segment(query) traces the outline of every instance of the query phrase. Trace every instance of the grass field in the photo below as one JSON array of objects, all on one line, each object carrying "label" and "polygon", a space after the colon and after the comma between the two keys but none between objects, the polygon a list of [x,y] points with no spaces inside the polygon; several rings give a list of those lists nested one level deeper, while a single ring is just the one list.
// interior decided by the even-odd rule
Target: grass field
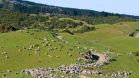
[{"label": "grass field", "polygon": [[[133,32],[137,29],[139,29],[139,22],[124,22],[115,24],[112,25],[108,24],[96,25],[97,30],[80,34],[71,35],[67,33],[59,33],[60,36],[63,36],[63,40],[67,41],[67,43],[59,40],[56,38],[49,32],[37,30],[28,30],[25,32],[15,31],[17,32],[1,33],[0,36],[0,53],[6,52],[7,54],[6,56],[4,55],[0,54],[0,75],[1,75],[9,70],[13,71],[12,72],[7,74],[6,78],[32,78],[29,76],[19,75],[15,75],[15,71],[20,71],[27,68],[42,67],[55,67],[55,68],[61,65],[62,64],[71,64],[77,62],[77,59],[80,57],[79,52],[83,52],[87,51],[83,47],[92,48],[98,50],[98,52],[102,52],[108,50],[108,49],[112,50],[113,55],[114,54],[119,54],[119,56],[115,57],[117,61],[111,62],[111,63],[100,68],[104,73],[108,72],[123,71],[123,70],[127,71],[131,71],[133,72],[130,78],[139,78],[139,62],[137,61],[139,58],[138,56],[128,56],[128,53],[133,52],[139,52],[139,39],[137,38],[129,37],[129,34]],[[37,45],[40,47],[40,51],[38,55],[34,50],[36,47],[31,50],[27,50],[22,47],[29,48],[30,45],[34,45],[33,44]],[[47,38],[51,46],[42,46],[43,44],[43,38]],[[54,48],[55,47],[61,50],[55,50],[49,51],[50,48]],[[76,45],[82,48],[78,50],[78,48],[74,46]],[[71,57],[66,53],[70,51]],[[54,57],[52,58],[50,57],[46,54],[48,54]],[[7,56],[9,57],[8,59],[5,57]],[[54,56],[59,56],[59,58],[58,58]],[[74,50],[69,50],[72,49]]]}]

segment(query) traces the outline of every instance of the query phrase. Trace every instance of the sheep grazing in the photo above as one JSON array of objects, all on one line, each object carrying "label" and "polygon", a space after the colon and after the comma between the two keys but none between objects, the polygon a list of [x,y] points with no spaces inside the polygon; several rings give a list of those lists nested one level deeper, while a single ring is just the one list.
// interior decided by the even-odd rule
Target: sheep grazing
[{"label": "sheep grazing", "polygon": [[59,58],[59,56],[54,56],[57,58]]},{"label": "sheep grazing", "polygon": [[11,71],[11,70],[7,70],[8,73],[13,71]]},{"label": "sheep grazing", "polygon": [[80,49],[80,47],[77,47],[77,49]]},{"label": "sheep grazing", "polygon": [[54,47],[53,50],[57,50],[59,48]]},{"label": "sheep grazing", "polygon": [[35,53],[39,53],[40,49],[39,47],[35,49]]},{"label": "sheep grazing", "polygon": [[24,47],[23,45],[23,49],[27,49]]},{"label": "sheep grazing", "polygon": [[27,69],[22,71],[22,74],[25,74],[33,76],[35,78],[57,78],[56,75],[53,74],[57,71],[56,69],[46,68],[34,68],[32,69]]},{"label": "sheep grazing", "polygon": [[8,59],[10,57],[8,56],[4,56]]},{"label": "sheep grazing", "polygon": [[30,49],[34,47],[32,46],[31,44],[29,47]]},{"label": "sheep grazing", "polygon": [[38,46],[37,51],[40,51],[40,47],[39,48]]},{"label": "sheep grazing", "polygon": [[131,72],[125,71],[120,71],[122,72],[118,71],[117,72],[113,72],[111,75],[111,77],[116,78],[123,77],[121,78],[125,77],[126,78],[130,76],[131,74]]},{"label": "sheep grazing", "polygon": [[48,41],[46,37],[42,40],[47,41]]},{"label": "sheep grazing", "polygon": [[41,46],[44,47],[48,46],[48,44],[46,43]]},{"label": "sheep grazing", "polygon": [[51,40],[51,42],[57,42],[55,40]]},{"label": "sheep grazing", "polygon": [[18,49],[18,52],[21,52],[21,49]]},{"label": "sheep grazing", "polygon": [[61,78],[65,78],[66,77],[62,75]]},{"label": "sheep grazing", "polygon": [[52,55],[48,55],[48,57],[53,58],[53,56]]},{"label": "sheep grazing", "polygon": [[57,36],[57,39],[62,40],[63,38],[63,36]]},{"label": "sheep grazing", "polygon": [[81,70],[80,69],[80,65],[78,64],[72,64],[68,66],[62,65],[60,67],[60,71],[66,74],[77,74],[78,75],[79,74]]},{"label": "sheep grazing", "polygon": [[3,55],[7,55],[7,52],[2,52],[4,53],[0,53]]},{"label": "sheep grazing", "polygon": [[80,73],[83,75],[92,75],[92,71],[88,70],[84,70]]},{"label": "sheep grazing", "polygon": [[67,44],[70,42],[66,41],[64,42]]},{"label": "sheep grazing", "polygon": [[49,44],[48,44],[49,47],[53,45]]},{"label": "sheep grazing", "polygon": [[127,54],[129,55],[127,56],[133,56],[133,53],[131,52]]},{"label": "sheep grazing", "polygon": [[36,50],[35,53],[39,55],[40,54],[39,51]]},{"label": "sheep grazing", "polygon": [[78,58],[78,61],[81,61],[81,58]]},{"label": "sheep grazing", "polygon": [[3,55],[4,55],[4,53],[0,53]]},{"label": "sheep grazing", "polygon": [[3,77],[6,77],[8,75],[5,73],[4,72]]},{"label": "sheep grazing", "polygon": [[7,52],[3,52],[5,56],[6,54],[7,56]]},{"label": "sheep grazing", "polygon": [[68,55],[71,57],[73,55],[69,53]]}]

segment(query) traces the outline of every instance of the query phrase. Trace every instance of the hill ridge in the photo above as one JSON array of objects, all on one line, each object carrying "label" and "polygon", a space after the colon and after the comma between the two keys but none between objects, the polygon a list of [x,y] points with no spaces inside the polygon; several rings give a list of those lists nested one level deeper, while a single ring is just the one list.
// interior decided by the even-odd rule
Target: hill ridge
[{"label": "hill ridge", "polygon": [[0,7],[1,8],[9,9],[9,10],[21,12],[26,13],[31,13],[29,14],[34,13],[32,14],[36,13],[34,14],[43,13],[49,13],[53,15],[62,15],[60,14],[64,15],[77,16],[89,16],[94,17],[103,16],[101,17],[115,16],[126,17],[139,18],[138,16],[129,15],[123,14],[112,13],[104,12],[105,11],[101,12],[96,11],[92,10],[84,9],[71,8],[63,7],[55,6],[44,4],[37,3],[25,0],[1,0]]}]

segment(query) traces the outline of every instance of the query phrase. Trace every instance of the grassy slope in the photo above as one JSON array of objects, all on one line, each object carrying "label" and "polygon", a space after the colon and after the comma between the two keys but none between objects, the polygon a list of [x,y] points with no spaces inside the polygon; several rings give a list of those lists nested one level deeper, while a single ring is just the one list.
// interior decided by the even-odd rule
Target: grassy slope
[{"label": "grassy slope", "polygon": [[[109,64],[101,68],[103,71],[107,72],[121,70],[121,71],[125,70],[129,71],[133,71],[132,77],[130,78],[138,78],[139,76],[138,70],[139,68],[137,60],[139,57],[136,57],[128,56],[127,53],[137,51],[139,50],[139,43],[138,45],[139,39],[128,37],[129,34],[135,30],[139,28],[139,22],[134,22],[130,23],[124,22],[126,23],[120,23],[112,25],[105,24],[101,25],[97,25],[97,30],[92,32],[88,32],[83,34],[70,35],[66,33],[61,33],[59,34],[63,36],[64,40],[68,41],[69,43],[67,44],[54,38],[49,32],[45,32],[41,31],[37,32],[30,29],[28,33],[24,32],[18,32],[20,31],[1,34],[0,35],[0,46],[3,46],[3,48],[0,48],[0,53],[4,52],[4,51],[8,53],[9,59],[6,59],[5,56],[4,56],[0,54],[0,71],[1,73],[7,71],[5,70],[19,71],[26,68],[41,67],[46,67],[44,66],[51,67],[56,67],[60,65],[61,64],[69,64],[74,63],[76,62],[78,57],[79,57],[79,53],[77,52],[84,52],[85,50],[83,49],[84,47],[93,48],[97,49],[100,52],[110,49],[112,50],[114,54],[117,53],[121,54],[116,59],[117,61]],[[51,58],[46,55],[46,53],[50,47],[42,47],[42,40],[44,37],[48,38],[48,39],[52,45],[52,47],[57,47],[64,46],[64,48],[60,51],[55,50],[48,53],[53,56],[57,55],[61,57],[59,58]],[[31,51],[23,50],[20,52],[18,51],[19,47],[21,50],[23,46],[28,47],[32,44],[39,44],[41,49],[40,55],[37,55],[32,49]],[[25,78],[27,77],[23,76],[12,75],[10,74],[6,77],[11,78]],[[66,54],[66,53],[68,51],[74,56],[70,57]],[[78,50],[74,45],[79,45],[82,49]],[[51,42],[51,40],[56,40],[56,42]],[[69,51],[70,48],[74,49],[72,50],[74,51]],[[29,54],[33,54],[31,55],[29,57]],[[33,35],[30,34],[35,34]]]},{"label": "grassy slope", "polygon": [[[4,47],[2,48],[0,48],[0,53],[5,52],[9,53],[7,55],[11,58],[7,59],[6,60],[5,56],[0,54],[0,70],[1,72],[5,72],[7,70],[17,71],[20,70],[27,68],[40,67],[56,67],[62,64],[68,64],[75,63],[77,59],[79,56],[78,51],[79,53],[78,49],[73,47],[73,45],[67,44],[61,41],[59,41],[53,37],[50,33],[46,32],[35,32],[31,31],[28,33],[21,32],[17,31],[18,32],[5,33],[0,35],[0,46]],[[32,44],[39,44],[41,49],[40,54],[41,55],[36,54],[34,51],[34,50],[27,51],[27,50],[22,49],[23,46],[29,48],[29,46]],[[60,57],[61,58],[55,58],[57,57],[51,58],[46,55],[46,52],[48,52],[48,49],[54,47],[60,48],[60,46],[64,46],[64,48],[60,51],[56,50],[49,52],[49,55],[56,56],[56,55]],[[42,43],[44,37],[48,38],[50,40],[50,44],[52,44],[52,46],[50,47],[42,47],[43,44]],[[70,57],[68,57],[70,56],[66,53],[68,51],[74,56]],[[69,51],[70,48],[71,48],[75,49],[73,51]],[[55,40],[57,42],[51,42],[51,40]],[[19,49],[23,50],[20,52],[17,50]],[[33,33],[35,33],[34,35],[30,35]],[[33,55],[28,55],[31,54]]]},{"label": "grassy slope", "polygon": [[99,49],[105,50],[110,49],[112,49],[113,52],[120,54],[120,56],[118,57],[116,62],[112,63],[111,64],[104,67],[103,69],[106,69],[103,71],[108,71],[125,70],[130,70],[128,71],[132,70],[134,75],[133,74],[131,78],[138,78],[139,76],[138,70],[139,66],[138,66],[139,64],[136,59],[138,59],[138,57],[131,57],[127,55],[127,53],[132,52],[134,52],[139,51],[139,39],[135,38],[133,38],[129,37],[129,34],[137,29],[139,29],[139,22],[135,22],[129,23],[125,22],[127,23],[120,23],[112,25],[99,25],[95,26],[99,29],[95,30],[97,31],[85,33],[83,34],[79,34],[78,36],[83,38],[89,41],[92,41],[93,42],[95,47]]}]

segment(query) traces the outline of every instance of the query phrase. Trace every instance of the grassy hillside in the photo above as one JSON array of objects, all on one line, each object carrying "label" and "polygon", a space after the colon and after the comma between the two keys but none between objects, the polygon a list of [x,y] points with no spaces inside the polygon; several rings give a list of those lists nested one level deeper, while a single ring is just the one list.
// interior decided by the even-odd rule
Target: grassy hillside
[{"label": "grassy hillside", "polygon": [[[139,63],[138,61],[139,57],[134,55],[135,56],[128,56],[128,53],[133,52],[131,53],[139,52],[139,47],[138,49],[139,43],[139,39],[137,38],[129,37],[129,34],[133,32],[137,29],[139,29],[139,22],[124,22],[115,24],[112,25],[108,24],[96,25],[97,30],[80,34],[71,35],[67,33],[59,33],[60,36],[62,36],[64,41],[59,40],[56,38],[54,36],[51,32],[47,32],[38,30],[20,30],[15,32],[3,33],[0,34],[0,53],[6,52],[8,54],[6,55],[0,55],[0,73],[1,75],[9,70],[13,71],[12,72],[7,74],[7,78],[28,78],[25,76],[17,75],[16,76],[14,72],[19,71],[23,70],[22,69],[38,67],[53,67],[55,68],[62,64],[71,64],[77,62],[77,59],[80,57],[79,52],[85,52],[87,51],[84,47],[96,49],[100,53],[109,49],[111,50],[113,55],[116,56],[116,61],[112,62],[109,64],[100,68],[104,72],[114,72],[119,70],[123,71],[123,70],[127,71],[131,71],[133,72],[130,78],[138,78],[139,76],[138,70],[139,68]],[[47,38],[49,42],[50,46],[44,46],[43,39]],[[41,52],[37,53],[34,50],[39,47]],[[28,50],[28,49],[31,45],[35,45],[37,46],[33,48]],[[78,48],[74,46],[76,45],[82,48],[78,50]],[[49,50],[53,48],[57,48],[58,49],[51,50]],[[70,52],[71,56],[68,55],[67,52]],[[51,55],[52,57],[48,56]],[[8,56],[8,58],[5,57]],[[116,55],[118,54],[119,56]]]},{"label": "grassy hillside", "polygon": [[[16,12],[12,12],[7,10],[1,9],[0,10],[0,32],[4,32],[15,31],[21,29],[30,28],[34,28],[32,29],[37,28],[43,30],[53,31],[57,31],[58,32],[61,28],[62,30],[68,28],[66,29],[70,28],[74,29],[78,28],[80,31],[81,27],[84,27],[85,26],[90,28],[93,27],[92,25],[85,22],[86,21],[74,20],[74,19],[62,16],[58,17],[60,16],[50,16],[46,14],[47,15],[37,14],[27,14]],[[61,20],[62,19],[64,20]]]},{"label": "grassy hillside", "polygon": [[[8,33],[0,34],[0,47],[1,45],[0,51],[1,53],[6,52],[7,52],[8,59],[6,59],[6,56],[1,54],[0,57],[1,60],[0,61],[1,62],[0,67],[1,67],[0,70],[2,72],[6,72],[7,70],[18,71],[22,70],[23,69],[37,67],[57,67],[61,65],[62,64],[69,64],[74,63],[76,62],[78,57],[79,57],[79,52],[80,52],[77,48],[73,46],[74,44],[62,42],[55,38],[53,36],[50,32],[45,32],[30,30],[28,31],[27,29],[27,32],[20,32],[20,31]],[[51,46],[42,46],[45,45],[41,42],[43,42],[43,38],[47,38],[49,40],[49,44],[51,44]],[[27,50],[30,46],[31,45],[37,45],[37,47],[36,47],[31,50]],[[37,53],[33,50],[38,47],[40,47],[40,51],[41,52]],[[59,49],[49,51],[50,48],[57,48]],[[68,52],[72,55],[71,57],[66,53]],[[71,37],[71,39],[73,39],[77,44],[79,43],[75,41],[74,38]],[[48,56],[47,54],[51,55],[53,57]],[[27,49],[23,49],[23,47],[25,48]],[[72,51],[69,49],[73,49]],[[22,51],[19,51],[20,50]]]},{"label": "grassy hillside", "polygon": [[132,52],[134,53],[139,51],[139,47],[138,49],[139,43],[138,45],[139,39],[137,38],[129,37],[129,35],[130,33],[136,31],[134,30],[139,29],[139,24],[138,22],[134,22],[130,23],[126,22],[124,23],[120,23],[112,25],[104,24],[106,25],[99,25],[95,26],[98,28],[96,31],[92,32],[90,32],[78,35],[80,37],[84,38],[86,40],[93,42],[94,46],[98,49],[100,50],[100,49],[102,50],[111,49],[114,53],[120,55],[117,57],[117,61],[103,68],[107,71],[124,70],[132,70],[134,73],[131,78],[138,78],[138,74],[137,70],[139,66],[138,67],[139,62],[137,61],[139,58],[139,57],[135,56],[128,56],[128,53]]}]

